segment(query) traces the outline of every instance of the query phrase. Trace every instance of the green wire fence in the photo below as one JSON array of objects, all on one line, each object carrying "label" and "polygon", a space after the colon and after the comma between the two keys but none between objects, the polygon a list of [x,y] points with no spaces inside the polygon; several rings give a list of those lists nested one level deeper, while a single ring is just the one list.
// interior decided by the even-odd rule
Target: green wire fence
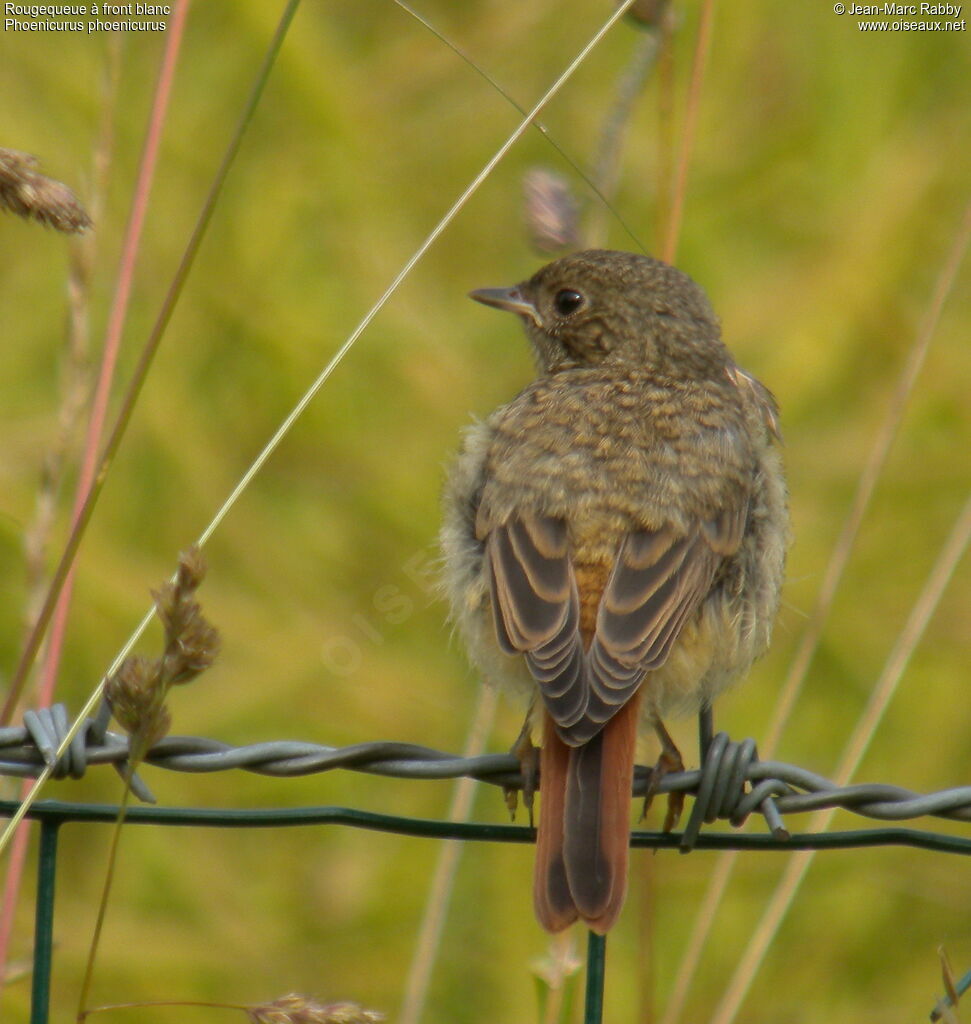
[{"label": "green wire fence", "polygon": [[[871,817],[897,820],[928,815],[971,822],[971,786],[922,795],[888,785],[836,786],[806,770],[779,762],[759,762],[753,741],[733,744],[723,733],[713,737],[703,716],[702,729],[703,768],[665,776],[657,792],[683,791],[695,796],[692,810],[683,833],[634,830],[630,840],[634,848],[780,851],[846,849],[896,845],[971,856],[971,837],[895,826],[815,834],[788,833],[780,814],[837,806]],[[153,748],[146,763],[181,771],[208,772],[239,768],[267,775],[301,775],[342,768],[398,777],[443,779],[467,776],[507,787],[520,785],[518,761],[510,755],[489,755],[466,759],[410,744],[378,742],[337,749],[316,744],[274,741],[239,748],[197,737],[168,737]],[[423,838],[481,842],[532,843],[536,837],[532,827],[416,819],[333,806],[246,810],[139,806],[126,808],[125,824],[219,828],[274,828],[304,826],[343,826]],[[42,800],[26,816],[41,823],[35,917],[35,935],[30,1024],[49,1024],[58,839],[62,825],[109,823],[117,821],[119,806]],[[54,738],[33,720],[30,727],[0,729],[0,774],[33,775],[49,756]],[[77,743],[56,774],[82,774],[86,762],[125,764],[128,738],[101,730],[93,720],[80,734],[91,746]],[[600,1024],[602,1018],[607,939],[591,934],[588,947],[584,1024]],[[767,834],[699,831],[702,822],[724,817],[739,825],[752,810],[760,810],[770,828]],[[637,768],[634,793],[645,791],[649,769]],[[0,801],[0,817],[11,817],[18,809],[16,801]],[[971,985],[971,971],[955,986],[958,996]],[[67,721],[63,711],[45,722]],[[939,1017],[946,1000],[933,1011]]]}]

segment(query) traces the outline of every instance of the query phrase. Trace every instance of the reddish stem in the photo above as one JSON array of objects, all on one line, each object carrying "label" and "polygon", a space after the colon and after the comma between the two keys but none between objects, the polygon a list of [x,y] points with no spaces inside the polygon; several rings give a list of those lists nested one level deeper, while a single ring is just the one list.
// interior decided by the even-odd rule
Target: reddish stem
[{"label": "reddish stem", "polygon": [[[167,41],[159,74],[129,220],[122,248],[115,293],[109,317],[99,376],[94,396],[71,520],[72,528],[76,525],[92,484],[96,469],[112,383],[130,298],[133,278],[159,150],[188,8],[188,0],[181,0],[176,6],[166,35]],[[64,582],[53,616],[39,692],[39,702],[43,707],[49,704],[53,695],[73,589],[74,571],[73,566]]]},{"label": "reddish stem", "polygon": [[705,0],[702,9],[692,67],[684,129],[681,142],[675,186],[666,236],[661,256],[665,262],[674,263],[680,232],[687,186],[687,178],[691,160],[700,107],[705,68],[710,47],[714,14],[714,0]]}]

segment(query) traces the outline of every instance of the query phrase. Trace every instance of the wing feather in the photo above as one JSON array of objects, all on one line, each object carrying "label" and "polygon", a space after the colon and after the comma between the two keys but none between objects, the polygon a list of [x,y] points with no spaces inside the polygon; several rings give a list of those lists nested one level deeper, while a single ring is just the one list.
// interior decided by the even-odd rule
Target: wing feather
[{"label": "wing feather", "polygon": [[[569,612],[569,599],[555,599],[549,586],[552,576],[549,568],[541,557],[532,565],[521,557],[509,528],[500,528],[491,533],[486,544],[490,574],[490,584],[493,602],[500,612],[495,621],[503,626],[498,631],[499,643],[507,653],[515,653],[539,647],[560,631]],[[569,564],[564,557],[564,567],[569,571]]]},{"label": "wing feather", "polygon": [[579,627],[579,599],[568,547],[565,521],[544,517],[522,516],[493,529],[485,540],[495,624],[500,645],[507,654],[524,653],[531,673],[539,686],[545,703],[557,724],[567,728],[581,718],[586,706],[586,691],[584,656]]},{"label": "wing feather", "polygon": [[647,673],[663,665],[686,622],[706,598],[722,559],[736,552],[744,530],[747,500],[686,532],[670,527],[630,532],[623,541],[599,602],[594,634],[586,650],[580,628],[580,604],[565,520],[524,514],[490,530],[485,542],[497,639],[505,652],[523,654],[562,739],[571,745],[583,744],[597,734],[638,689]]}]

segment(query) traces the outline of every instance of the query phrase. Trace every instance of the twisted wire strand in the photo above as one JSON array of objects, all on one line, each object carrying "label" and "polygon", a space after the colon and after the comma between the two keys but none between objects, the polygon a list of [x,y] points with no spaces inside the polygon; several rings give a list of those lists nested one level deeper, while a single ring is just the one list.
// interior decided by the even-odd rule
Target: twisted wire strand
[{"label": "twisted wire strand", "polygon": [[[764,815],[770,834],[781,840],[789,837],[780,815],[837,807],[874,820],[899,821],[929,816],[971,823],[971,786],[959,786],[924,795],[896,785],[876,783],[841,787],[807,769],[780,761],[759,761],[754,740],[734,742],[721,732],[710,742],[702,768],[668,774],[655,784],[650,767],[635,768],[634,794],[682,792],[695,795],[694,805],[680,842],[683,851],[693,848],[702,824],[725,818],[737,827],[754,811]],[[416,744],[382,741],[335,747],[303,741],[269,741],[237,746],[204,737],[170,736],[153,746],[144,763],[157,768],[188,773],[210,773],[237,769],[272,777],[294,777],[341,769],[403,779],[451,779],[464,776],[508,789],[522,788],[519,759],[509,753],[464,758]],[[33,776],[49,765],[71,718],[63,707],[56,706],[41,713],[27,712],[24,725],[0,728],[0,775]],[[54,769],[55,778],[82,778],[88,766],[108,764],[123,772],[129,755],[128,737],[105,729],[100,721],[89,720]],[[152,802],[143,783],[138,798]]]}]

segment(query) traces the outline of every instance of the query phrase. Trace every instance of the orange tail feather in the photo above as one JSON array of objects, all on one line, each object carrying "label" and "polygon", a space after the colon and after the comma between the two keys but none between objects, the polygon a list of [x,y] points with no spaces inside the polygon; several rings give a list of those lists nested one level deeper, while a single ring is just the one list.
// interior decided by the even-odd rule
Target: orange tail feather
[{"label": "orange tail feather", "polygon": [[603,934],[613,926],[623,905],[627,888],[631,796],[638,718],[639,700],[636,695],[591,741],[575,749],[562,742],[549,716],[545,716],[543,745],[541,753],[541,804],[534,891],[535,910],[540,923],[550,931],[560,931],[581,917],[591,930]]},{"label": "orange tail feather", "polygon": [[534,876],[534,909],[540,924],[550,932],[559,932],[571,925],[578,916],[568,884],[564,859],[564,830],[567,777],[571,748],[558,736],[551,716],[544,714],[543,740],[540,755],[540,815]]}]

